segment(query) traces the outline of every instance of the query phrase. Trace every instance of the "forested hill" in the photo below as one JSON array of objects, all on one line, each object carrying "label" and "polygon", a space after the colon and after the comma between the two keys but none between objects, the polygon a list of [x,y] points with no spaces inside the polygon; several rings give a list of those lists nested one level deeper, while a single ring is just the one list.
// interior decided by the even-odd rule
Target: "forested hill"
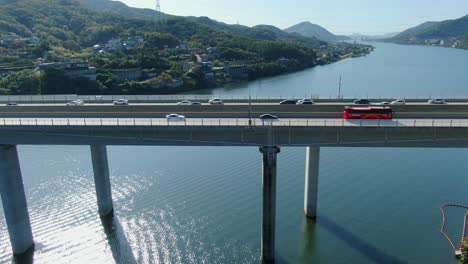
[{"label": "forested hill", "polygon": [[468,49],[468,15],[467,15],[458,19],[448,20],[440,22],[427,22],[405,31],[391,38],[384,41],[402,44],[414,44],[437,45],[451,47]]},{"label": "forested hill", "polygon": [[319,25],[313,24],[310,22],[304,22],[297,24],[285,29],[284,31],[290,33],[296,33],[306,37],[312,38],[316,38],[325,41],[339,41],[350,40],[350,38],[346,36],[335,35]]},{"label": "forested hill", "polygon": [[[252,27],[236,24],[228,24],[214,20],[204,16],[198,17],[189,16],[191,17],[177,17],[180,18],[184,18],[189,20],[209,27],[215,29],[241,36],[255,39],[268,40],[298,43],[309,45],[322,46],[320,45],[327,45],[315,37],[305,37],[295,34],[290,34],[280,29],[270,25],[260,25]],[[153,10],[130,7],[119,1],[103,0],[79,0],[81,3],[95,11],[117,14],[130,18],[134,18],[158,20],[170,17],[174,18],[177,16],[172,16]]]},{"label": "forested hill", "polygon": [[[260,37],[254,35],[248,36],[234,33],[188,19],[177,17],[167,19],[160,21],[127,18],[119,15],[92,11],[75,0],[22,0],[16,1],[0,0],[0,34],[14,33],[20,36],[27,37],[34,36],[55,47],[61,47],[68,51],[78,52],[97,43],[105,42],[112,38],[134,35],[142,35],[148,32],[159,32],[171,34],[182,42],[186,42],[191,45],[201,47],[218,46],[256,53],[259,50],[251,45],[258,44],[275,44],[267,41],[262,42]],[[289,50],[295,50],[302,55],[314,53],[312,49],[304,46],[288,43],[280,43]],[[326,44],[316,41],[304,41],[317,47]]]}]

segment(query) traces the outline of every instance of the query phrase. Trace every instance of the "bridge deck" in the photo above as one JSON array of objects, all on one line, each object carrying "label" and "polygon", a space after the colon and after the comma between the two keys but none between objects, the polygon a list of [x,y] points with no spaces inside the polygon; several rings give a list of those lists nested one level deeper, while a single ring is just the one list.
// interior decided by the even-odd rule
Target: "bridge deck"
[{"label": "bridge deck", "polygon": [[[277,121],[265,121],[254,119],[251,127],[246,118],[232,119],[206,119],[190,118],[183,121],[170,121],[158,118],[35,118],[0,118],[0,144],[43,144],[76,145],[104,144],[109,145],[176,145],[199,146],[255,146],[269,144],[274,144],[280,146],[338,146],[361,147],[468,147],[468,119],[433,119],[357,120],[329,119],[281,119]],[[267,138],[272,138],[272,142],[268,142]]]}]

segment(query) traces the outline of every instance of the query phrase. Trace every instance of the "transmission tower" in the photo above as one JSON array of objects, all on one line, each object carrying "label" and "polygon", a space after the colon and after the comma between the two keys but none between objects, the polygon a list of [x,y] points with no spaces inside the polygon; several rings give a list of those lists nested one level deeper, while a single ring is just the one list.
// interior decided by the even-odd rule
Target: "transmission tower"
[{"label": "transmission tower", "polygon": [[156,0],[156,11],[161,12],[160,3],[160,1],[158,0]]}]

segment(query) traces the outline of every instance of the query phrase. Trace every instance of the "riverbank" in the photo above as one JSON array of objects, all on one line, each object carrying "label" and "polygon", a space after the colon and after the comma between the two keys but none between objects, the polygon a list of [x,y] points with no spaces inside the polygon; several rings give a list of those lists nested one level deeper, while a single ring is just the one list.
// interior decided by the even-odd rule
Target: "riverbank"
[{"label": "riverbank", "polygon": [[[336,55],[333,60],[323,61],[319,61],[319,63],[309,67],[291,68],[283,67],[278,64],[277,71],[270,74],[266,73],[253,75],[249,75],[249,79],[238,79],[234,80],[230,79],[224,82],[206,82],[198,87],[188,86],[184,85],[184,86],[175,88],[171,88],[159,89],[157,94],[180,94],[195,93],[212,89],[216,89],[233,86],[250,82],[257,81],[265,79],[279,77],[291,74],[297,73],[315,68],[334,64],[350,58],[356,58],[368,56],[370,54],[375,50],[375,47],[371,45],[363,45],[361,49],[352,51],[341,55]],[[258,65],[254,65],[254,67],[259,67]]]},{"label": "riverbank", "polygon": [[348,98],[384,97],[391,98],[418,98],[439,97],[448,98],[468,96],[465,83],[468,83],[468,76],[465,71],[468,67],[468,51],[464,50],[434,47],[402,45],[376,42],[371,43],[367,42],[363,44],[374,45],[374,49],[370,54],[356,58],[341,60],[335,63],[315,67],[301,71],[268,78],[262,78],[254,81],[231,84],[211,89],[205,89],[184,93],[189,94],[193,93],[198,94],[235,96],[242,95],[282,97],[296,97],[311,96],[323,98],[336,98],[338,95],[340,75],[342,80],[341,95]]}]

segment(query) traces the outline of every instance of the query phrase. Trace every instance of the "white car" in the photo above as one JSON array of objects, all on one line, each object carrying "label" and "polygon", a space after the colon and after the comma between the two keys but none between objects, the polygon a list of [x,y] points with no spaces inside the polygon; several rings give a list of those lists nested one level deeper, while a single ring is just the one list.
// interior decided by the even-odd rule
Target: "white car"
[{"label": "white car", "polygon": [[295,103],[298,105],[310,104],[314,104],[313,100],[308,98],[304,98],[304,99],[299,100]]},{"label": "white car", "polygon": [[398,99],[393,101],[389,104],[394,105],[405,105],[406,103],[407,102],[403,99]]},{"label": "white car", "polygon": [[81,100],[77,99],[79,100],[74,100],[67,103],[66,105],[69,106],[80,106],[84,105],[84,101],[82,100]]},{"label": "white car", "polygon": [[191,101],[185,100],[183,101],[181,101],[176,104],[178,105],[190,105],[193,103]]},{"label": "white car", "polygon": [[432,99],[428,100],[428,103],[431,104],[446,104],[446,101],[443,99],[438,98],[436,99]]},{"label": "white car", "polygon": [[213,104],[211,105],[215,104],[222,105],[224,104],[223,100],[219,99],[220,98],[217,98],[209,100],[209,104]]},{"label": "white car", "polygon": [[185,116],[177,114],[169,114],[165,116],[168,121],[181,121],[185,120]]},{"label": "white car", "polygon": [[115,101],[114,100],[113,105],[128,105],[128,100],[126,99],[119,99]]}]

